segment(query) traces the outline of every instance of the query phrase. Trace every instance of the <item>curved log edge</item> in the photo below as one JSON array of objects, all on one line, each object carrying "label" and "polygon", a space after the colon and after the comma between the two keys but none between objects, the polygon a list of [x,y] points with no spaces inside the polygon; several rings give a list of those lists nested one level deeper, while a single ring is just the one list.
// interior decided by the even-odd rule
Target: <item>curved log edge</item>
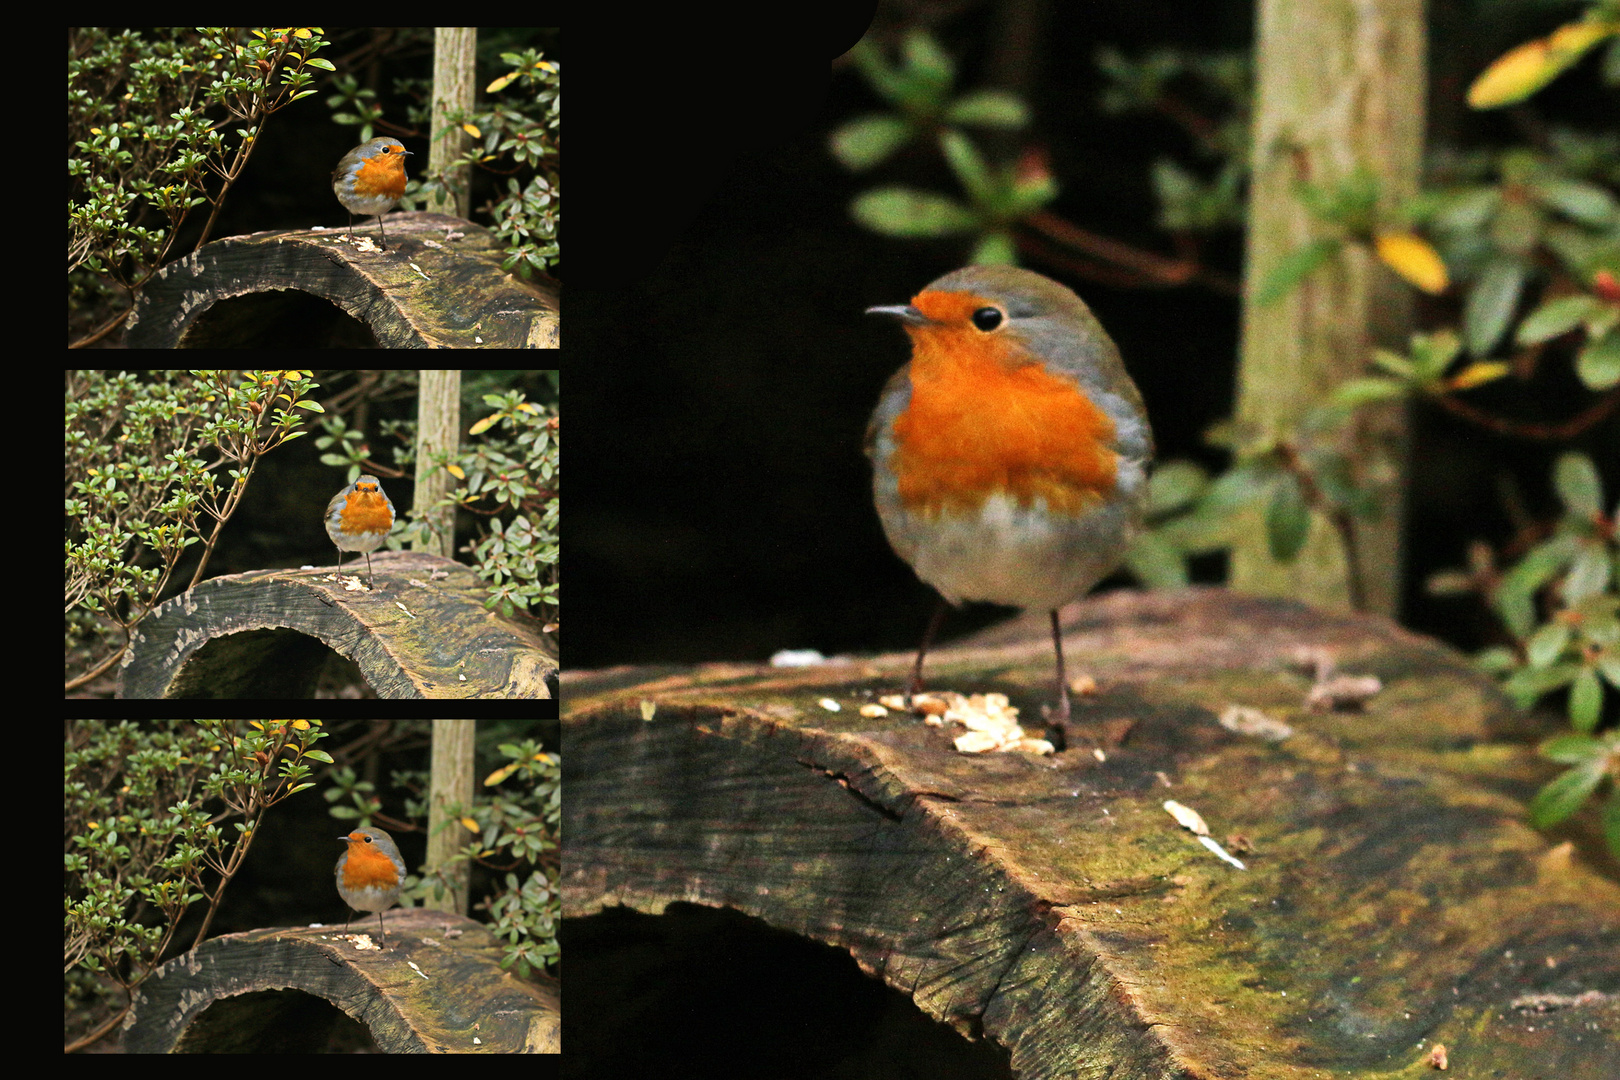
[{"label": "curved log edge", "polygon": [[414,211],[386,217],[389,251],[378,250],[375,229],[277,230],[219,239],[165,266],[141,291],[127,325],[125,344],[131,348],[282,348],[287,325],[297,325],[302,348],[560,348],[560,285],[545,275],[529,281],[502,267],[505,244],[489,230],[450,215]]},{"label": "curved log edge", "polygon": [[378,552],[370,557],[375,590],[366,591],[364,559],[356,577],[352,562],[335,582],[335,567],[267,570],[212,578],[157,607],[138,627],[120,675],[120,696],[152,698],[311,698],[321,669],[334,651],[353,660],[379,698],[554,698],[550,685],[558,671],[556,648],[534,619],[519,614],[509,618],[484,608],[489,588],[469,567],[438,556],[404,552]]},{"label": "curved log edge", "polygon": [[[390,913],[388,947],[382,950],[358,925],[345,934],[340,927],[260,930],[218,937],[163,965],[139,987],[134,1009],[125,1026],[124,1050],[129,1053],[264,1053],[317,1052],[328,1049],[340,1010],[366,1026],[377,1048],[385,1053],[560,1053],[560,1001],[551,990],[517,980],[501,967],[503,946],[484,925],[455,915],[422,909],[400,909]],[[326,998],[336,1009],[311,1009],[308,997]]]},{"label": "curved log edge", "polygon": [[[865,971],[908,993],[926,1013],[1006,1046],[1019,1076],[1210,1077],[1370,1075],[1419,1063],[1440,1042],[1454,1062],[1509,1075],[1620,1076],[1620,889],[1581,859],[1593,850],[1551,844],[1524,824],[1524,800],[1555,770],[1532,754],[1532,725],[1457,653],[1377,618],[1344,616],[1212,591],[1112,595],[1065,610],[1067,651],[1101,684],[1066,730],[1067,749],[1053,756],[955,753],[949,733],[906,715],[864,718],[858,708],[902,682],[909,656],[782,671],[715,665],[681,676],[618,671],[564,679],[564,913],[578,919],[621,904],[651,914],[678,900],[732,908],[850,952]],[[1021,640],[1000,631],[930,662],[934,685],[1007,691],[1027,705],[1048,692],[1050,649],[1033,620]],[[1304,703],[1316,680],[1298,664],[1307,659],[1382,685],[1355,711],[1310,712]],[[1247,870],[1220,861],[1162,809],[1167,798],[1196,809]],[[1217,721],[1233,704],[1261,710],[1294,731],[1278,743],[1236,733]],[[571,1008],[613,1008],[575,995]]]}]

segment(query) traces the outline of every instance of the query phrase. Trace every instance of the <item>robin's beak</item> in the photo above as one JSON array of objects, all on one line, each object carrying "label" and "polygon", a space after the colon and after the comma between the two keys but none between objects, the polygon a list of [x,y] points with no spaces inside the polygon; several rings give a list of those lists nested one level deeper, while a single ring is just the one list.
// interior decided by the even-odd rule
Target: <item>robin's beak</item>
[{"label": "robin's beak", "polygon": [[914,325],[919,325],[929,322],[928,318],[919,310],[911,305],[896,305],[894,306],[874,306],[865,310],[865,314],[880,314],[894,317],[907,324]]}]

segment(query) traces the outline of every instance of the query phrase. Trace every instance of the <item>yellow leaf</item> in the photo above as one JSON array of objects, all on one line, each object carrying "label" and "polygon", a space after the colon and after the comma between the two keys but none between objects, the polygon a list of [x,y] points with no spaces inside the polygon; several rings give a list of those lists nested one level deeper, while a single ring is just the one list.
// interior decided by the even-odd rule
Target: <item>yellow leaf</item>
[{"label": "yellow leaf", "polygon": [[1549,72],[1547,61],[1550,50],[1546,41],[1539,39],[1519,46],[1500,57],[1483,72],[1470,87],[1467,94],[1468,105],[1476,109],[1486,109],[1523,100],[1548,82],[1555,73]]},{"label": "yellow leaf", "polygon": [[1445,290],[1449,280],[1445,265],[1436,251],[1426,240],[1410,232],[1385,232],[1377,235],[1375,244],[1380,259],[1403,278],[1426,292],[1437,294]]},{"label": "yellow leaf", "polygon": [[1594,45],[1620,31],[1620,24],[1592,20],[1566,24],[1544,39],[1538,39],[1519,46],[1498,58],[1472,83],[1467,95],[1468,104],[1475,109],[1492,108],[1521,101],[1540,89],[1577,61]]},{"label": "yellow leaf", "polygon": [[1483,361],[1470,364],[1446,381],[1449,389],[1462,390],[1478,386],[1506,375],[1511,371],[1508,364],[1498,361]]},{"label": "yellow leaf", "polygon": [[1548,39],[1549,45],[1555,53],[1569,58],[1567,63],[1572,63],[1594,46],[1609,36],[1620,32],[1620,23],[1608,23],[1594,20],[1569,23],[1557,29]]},{"label": "yellow leaf", "polygon": [[485,786],[494,786],[503,782],[516,771],[520,766],[514,763],[498,768],[485,779]]}]

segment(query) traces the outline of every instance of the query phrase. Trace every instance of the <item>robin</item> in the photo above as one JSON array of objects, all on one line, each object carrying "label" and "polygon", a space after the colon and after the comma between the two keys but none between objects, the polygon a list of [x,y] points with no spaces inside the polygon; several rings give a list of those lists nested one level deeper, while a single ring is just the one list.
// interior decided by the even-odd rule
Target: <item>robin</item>
[{"label": "robin", "polygon": [[1031,271],[1004,265],[960,269],[935,280],[905,305],[871,307],[867,312],[897,317],[913,342],[912,359],[887,382],[866,433],[866,451],[874,466],[874,498],[892,548],[944,597],[928,627],[907,687],[908,700],[921,689],[923,658],[948,606],[974,599],[1049,612],[1056,662],[1058,704],[1050,719],[1059,725],[1070,716],[1058,610],[1117,568],[1142,523],[1153,440],[1142,400],[1112,341],[1084,302],[1067,287]]},{"label": "robin", "polygon": [[373,139],[353,149],[341,159],[332,176],[333,190],[341,204],[350,212],[351,230],[353,214],[376,215],[385,251],[387,245],[381,215],[396,206],[404,193],[406,181],[404,157],[411,155],[398,140],[386,137]]},{"label": "robin", "polygon": [[341,575],[342,555],[343,551],[366,552],[368,571],[368,589],[371,588],[371,570],[369,564],[369,553],[379,547],[393,527],[395,510],[375,476],[362,475],[330,500],[325,515],[326,531],[338,549],[338,575]]},{"label": "robin", "polygon": [[385,941],[382,913],[396,904],[405,874],[404,863],[390,835],[381,829],[366,826],[336,839],[348,845],[347,849],[338,859],[335,872],[336,884],[341,897],[350,908],[359,911],[376,911],[379,916],[380,934]]}]

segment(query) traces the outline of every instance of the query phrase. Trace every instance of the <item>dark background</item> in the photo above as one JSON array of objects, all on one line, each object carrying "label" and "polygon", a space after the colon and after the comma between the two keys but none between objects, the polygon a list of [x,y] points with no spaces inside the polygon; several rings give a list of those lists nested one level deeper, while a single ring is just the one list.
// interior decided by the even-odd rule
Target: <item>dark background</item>
[{"label": "dark background", "polygon": [[[957,187],[935,152],[920,147],[870,173],[851,175],[829,157],[825,137],[838,123],[884,107],[841,54],[863,30],[859,4],[764,36],[716,27],[651,27],[657,48],[624,56],[631,70],[657,69],[658,92],[632,95],[609,125],[615,143],[633,148],[636,164],[586,195],[610,203],[624,226],[623,244],[593,244],[569,298],[569,346],[588,423],[574,433],[570,469],[578,475],[567,516],[571,592],[587,598],[586,621],[574,623],[568,658],[571,669],[656,661],[763,660],[779,648],[817,648],[829,654],[913,648],[935,599],[886,545],[871,505],[861,434],[884,380],[907,358],[907,342],[892,324],[861,315],[867,305],[900,303],[968,257],[962,242],[898,242],[858,228],[847,209],[859,191],[894,182],[953,194]],[[958,93],[1008,70],[1022,84],[1035,121],[1021,140],[1044,149],[1063,192],[1052,210],[1085,229],[1166,256],[1173,241],[1157,227],[1148,167],[1164,153],[1196,167],[1200,162],[1183,130],[1155,116],[1102,114],[1095,50],[1106,43],[1136,57],[1153,48],[1247,49],[1252,5],[1148,1],[1047,5],[1024,53],[993,53],[1007,8],[991,5],[905,8],[904,19],[923,17],[959,66]],[[1514,486],[1533,515],[1556,513],[1548,483],[1553,459],[1569,446],[1499,439],[1421,404],[1415,410],[1404,622],[1473,649],[1496,629],[1474,600],[1427,598],[1421,582],[1437,569],[1460,566],[1471,538],[1501,544],[1513,534],[1500,493]],[[1163,460],[1191,457],[1217,472],[1226,460],[1201,442],[1204,429],[1231,412],[1239,320],[1238,299],[1203,286],[1145,289],[1107,284],[1024,251],[1023,263],[1075,287],[1115,338],[1146,400]],[[1469,80],[1500,52],[1555,25],[1545,10],[1483,22],[1475,4],[1432,4],[1430,144],[1524,143],[1534,128],[1519,114],[1471,114],[1460,102]],[[1509,381],[1471,396],[1483,408],[1524,418],[1563,419],[1593,400],[1553,355],[1534,384]],[[1585,65],[1535,98],[1536,109],[1592,130],[1615,100]],[[1599,457],[1613,504],[1620,430],[1612,418],[1576,446]],[[1241,239],[1235,233],[1206,247],[1206,264],[1240,280]],[[1422,304],[1422,328],[1457,323],[1461,294]],[[947,620],[948,637],[1008,614],[981,605]],[[903,14],[884,7],[871,29],[893,46]],[[1221,580],[1223,558],[1195,562],[1199,581]]]}]

